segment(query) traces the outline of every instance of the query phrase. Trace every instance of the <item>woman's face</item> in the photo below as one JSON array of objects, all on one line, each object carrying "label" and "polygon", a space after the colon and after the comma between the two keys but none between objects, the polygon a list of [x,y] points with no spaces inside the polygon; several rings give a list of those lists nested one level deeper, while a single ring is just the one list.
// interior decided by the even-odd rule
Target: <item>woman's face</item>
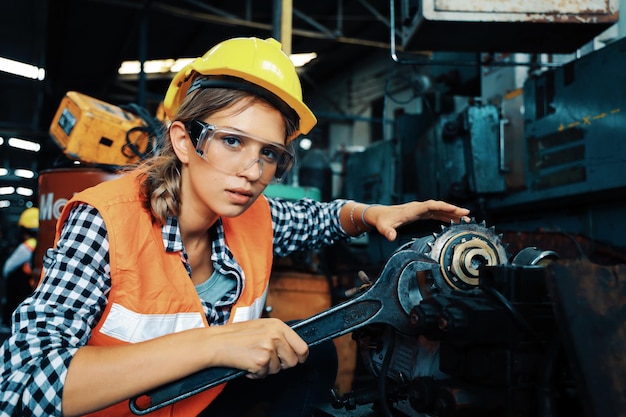
[{"label": "woman's face", "polygon": [[[231,108],[219,111],[202,122],[227,131],[241,134],[214,135],[208,148],[204,147],[204,158],[199,155],[187,134],[187,146],[192,147],[187,154],[187,163],[183,163],[183,174],[181,194],[183,210],[186,205],[191,205],[195,214],[207,218],[222,216],[233,217],[241,214],[257,199],[267,186],[267,175],[272,167],[267,163],[274,154],[268,144],[285,145],[285,123],[281,114],[277,109],[261,101],[248,102],[244,101]],[[245,139],[249,137],[259,139]]]}]

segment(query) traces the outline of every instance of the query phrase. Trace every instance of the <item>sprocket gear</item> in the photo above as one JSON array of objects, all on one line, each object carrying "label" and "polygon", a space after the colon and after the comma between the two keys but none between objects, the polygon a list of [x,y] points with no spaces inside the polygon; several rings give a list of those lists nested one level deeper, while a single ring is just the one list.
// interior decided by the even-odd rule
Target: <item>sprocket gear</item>
[{"label": "sprocket gear", "polygon": [[418,239],[409,244],[410,248],[436,261],[440,266],[439,270],[433,273],[431,287],[422,291],[449,293],[453,290],[469,290],[478,286],[479,268],[483,266],[505,265],[509,263],[506,246],[502,241],[502,236],[495,233],[495,228],[486,226],[485,222],[478,224],[474,218],[467,222],[463,220],[459,223],[452,223],[448,226],[442,226],[441,232]]}]

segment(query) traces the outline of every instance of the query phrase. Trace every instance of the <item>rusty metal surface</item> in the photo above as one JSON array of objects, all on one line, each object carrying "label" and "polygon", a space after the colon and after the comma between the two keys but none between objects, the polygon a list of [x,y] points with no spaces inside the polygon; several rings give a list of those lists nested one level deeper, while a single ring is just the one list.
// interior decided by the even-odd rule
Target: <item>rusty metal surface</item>
[{"label": "rusty metal surface", "polygon": [[454,0],[423,0],[424,14],[432,18],[444,20],[489,21],[522,21],[545,22],[551,23],[556,22],[567,22],[578,23],[608,21],[615,21],[617,17],[618,2],[614,0],[554,0],[550,1],[540,0],[484,0],[480,1]]},{"label": "rusty metal surface", "polygon": [[539,231],[530,232],[510,231],[501,231],[503,236],[503,241],[508,243],[507,250],[514,255],[524,248],[529,247],[537,247],[544,250],[550,250],[556,252],[562,260],[587,260],[598,264],[607,265],[612,265],[626,263],[626,252],[622,249],[613,247],[607,244],[594,240],[582,235],[564,232],[552,231]]},{"label": "rusty metal surface", "polygon": [[431,50],[436,51],[474,51],[546,53],[571,53],[617,22],[619,17],[619,0],[579,0],[575,1],[561,0],[546,1],[536,0],[490,0],[478,1],[456,0],[421,0],[418,7],[406,9],[413,11],[402,17],[402,22],[408,22],[402,26],[402,45],[405,51]]},{"label": "rusty metal surface", "polygon": [[555,304],[555,314],[560,326],[566,355],[572,364],[587,415],[598,417],[610,416],[615,417],[626,416],[626,265],[610,266],[602,266],[583,261],[559,261],[550,265],[547,280],[548,287]]}]

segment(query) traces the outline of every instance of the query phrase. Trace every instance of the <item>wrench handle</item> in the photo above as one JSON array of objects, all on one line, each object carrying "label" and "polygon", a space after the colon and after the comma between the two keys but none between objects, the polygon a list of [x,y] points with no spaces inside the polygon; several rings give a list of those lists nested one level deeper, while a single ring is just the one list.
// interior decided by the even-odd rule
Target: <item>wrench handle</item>
[{"label": "wrench handle", "polygon": [[[140,396],[131,399],[129,405],[131,412],[136,415],[144,415],[152,412],[206,390],[245,375],[247,372],[239,369],[223,367],[207,368],[181,379],[163,385]],[[139,403],[149,402],[149,405],[144,408]]]},{"label": "wrench handle", "polygon": [[[376,315],[383,305],[380,301],[368,299],[362,300],[365,293],[360,297],[356,297],[308,319],[303,320],[292,325],[292,329],[306,342],[308,346],[313,346],[345,334],[362,325]],[[144,415],[226,382],[245,375],[246,371],[233,368],[216,367],[205,369],[178,380],[161,386],[146,393],[139,397],[132,398],[129,405],[131,411],[136,415]],[[145,409],[138,404],[143,397],[149,403]],[[340,314],[336,314],[336,310],[340,310]]]},{"label": "wrench handle", "polygon": [[[403,250],[393,254],[376,282],[366,291],[325,311],[292,325],[292,328],[310,347],[335,338],[372,323],[385,323],[393,325],[398,313],[403,315],[397,293],[398,280],[402,279],[404,270],[413,263],[410,276],[420,265],[426,269],[439,265],[430,259],[421,258],[419,253],[411,250]],[[130,400],[130,410],[137,415],[143,415],[246,374],[246,371],[222,367],[218,368],[208,368],[176,381],[163,385]],[[384,301],[393,306],[390,313],[382,313]],[[150,404],[147,408],[140,408],[137,402],[141,398]]]},{"label": "wrench handle", "polygon": [[369,298],[367,292],[355,298],[344,302],[323,312],[304,320],[298,322],[291,327],[309,346],[313,346],[328,340],[336,338],[363,326],[369,322],[375,317],[382,308],[382,304],[381,300]]}]

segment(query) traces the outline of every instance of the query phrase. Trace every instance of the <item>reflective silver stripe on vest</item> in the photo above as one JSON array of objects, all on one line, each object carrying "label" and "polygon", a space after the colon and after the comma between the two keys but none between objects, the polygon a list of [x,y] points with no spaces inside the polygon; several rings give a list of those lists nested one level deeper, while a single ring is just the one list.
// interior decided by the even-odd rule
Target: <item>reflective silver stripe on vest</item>
[{"label": "reflective silver stripe on vest", "polygon": [[232,321],[233,323],[255,319],[260,318],[262,314],[268,292],[269,287],[266,287],[265,291],[259,298],[255,299],[251,306],[243,307],[239,307],[235,309],[234,314]]},{"label": "reflective silver stripe on vest", "polygon": [[134,312],[116,303],[114,303],[101,329],[101,333],[119,340],[130,343],[135,343],[152,339],[164,335],[191,329],[204,327],[201,314],[197,312],[166,314],[142,314]]}]

